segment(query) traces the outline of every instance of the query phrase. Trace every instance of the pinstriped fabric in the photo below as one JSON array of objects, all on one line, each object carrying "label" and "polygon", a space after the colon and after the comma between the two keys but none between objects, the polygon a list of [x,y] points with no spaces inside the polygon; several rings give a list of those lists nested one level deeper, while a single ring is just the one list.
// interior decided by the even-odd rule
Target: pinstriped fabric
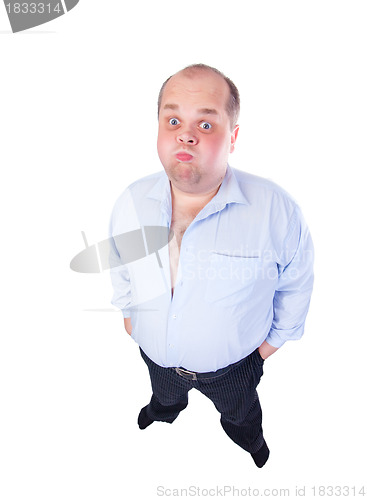
[{"label": "pinstriped fabric", "polygon": [[172,368],[163,368],[156,364],[146,356],[144,352],[140,349],[142,356],[148,367],[150,376],[153,394],[147,409],[147,414],[152,420],[172,423],[188,403],[188,393],[191,389],[195,388],[211,400],[221,415],[221,425],[228,436],[238,445],[250,453],[256,453],[264,443],[262,428],[262,412],[256,388],[263,373],[263,361],[257,349],[251,354],[235,365],[225,374],[210,378],[201,378],[195,381],[186,379],[181,376]]}]

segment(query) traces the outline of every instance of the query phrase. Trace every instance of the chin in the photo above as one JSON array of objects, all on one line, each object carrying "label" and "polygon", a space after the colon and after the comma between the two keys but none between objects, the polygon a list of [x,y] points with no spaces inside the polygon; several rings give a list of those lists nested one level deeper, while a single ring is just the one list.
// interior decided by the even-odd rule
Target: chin
[{"label": "chin", "polygon": [[198,173],[197,169],[190,163],[179,162],[168,166],[169,167],[164,167],[167,175],[170,180],[174,180],[177,182],[195,182],[195,177],[202,177]]}]

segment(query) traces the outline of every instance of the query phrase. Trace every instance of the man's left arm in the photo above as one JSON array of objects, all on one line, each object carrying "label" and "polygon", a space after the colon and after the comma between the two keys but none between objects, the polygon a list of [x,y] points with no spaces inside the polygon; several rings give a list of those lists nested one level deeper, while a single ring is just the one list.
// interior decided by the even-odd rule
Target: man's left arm
[{"label": "man's left arm", "polygon": [[300,339],[303,334],[305,322],[308,311],[313,285],[313,271],[314,251],[311,237],[308,228],[298,207],[296,207],[291,220],[290,227],[284,250],[285,261],[282,266],[278,265],[278,282],[273,301],[273,322],[267,338],[259,348],[260,355],[265,359],[271,355],[287,341]]}]

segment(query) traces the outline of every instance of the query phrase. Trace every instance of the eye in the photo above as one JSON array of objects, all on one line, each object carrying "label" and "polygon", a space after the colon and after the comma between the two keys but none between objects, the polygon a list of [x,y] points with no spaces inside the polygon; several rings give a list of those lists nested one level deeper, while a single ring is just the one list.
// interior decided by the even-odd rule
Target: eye
[{"label": "eye", "polygon": [[206,122],[202,122],[200,125],[200,127],[206,130],[208,130],[212,128],[212,125],[210,123]]},{"label": "eye", "polygon": [[173,126],[175,126],[179,124],[180,123],[178,119],[176,118],[172,118],[169,120],[169,124]]}]

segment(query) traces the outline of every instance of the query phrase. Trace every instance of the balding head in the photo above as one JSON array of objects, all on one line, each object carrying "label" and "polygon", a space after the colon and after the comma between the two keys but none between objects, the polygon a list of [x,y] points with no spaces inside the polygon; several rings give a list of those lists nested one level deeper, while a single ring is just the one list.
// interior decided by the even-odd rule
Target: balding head
[{"label": "balding head", "polygon": [[175,75],[184,75],[189,78],[195,78],[199,77],[206,72],[213,72],[224,80],[228,86],[229,93],[225,107],[229,117],[231,130],[233,130],[238,121],[240,109],[240,98],[238,90],[232,81],[221,72],[215,68],[204,64],[194,64],[187,67],[168,78],[163,84],[160,90],[158,100],[158,117],[159,115],[163,96],[166,85]]}]

